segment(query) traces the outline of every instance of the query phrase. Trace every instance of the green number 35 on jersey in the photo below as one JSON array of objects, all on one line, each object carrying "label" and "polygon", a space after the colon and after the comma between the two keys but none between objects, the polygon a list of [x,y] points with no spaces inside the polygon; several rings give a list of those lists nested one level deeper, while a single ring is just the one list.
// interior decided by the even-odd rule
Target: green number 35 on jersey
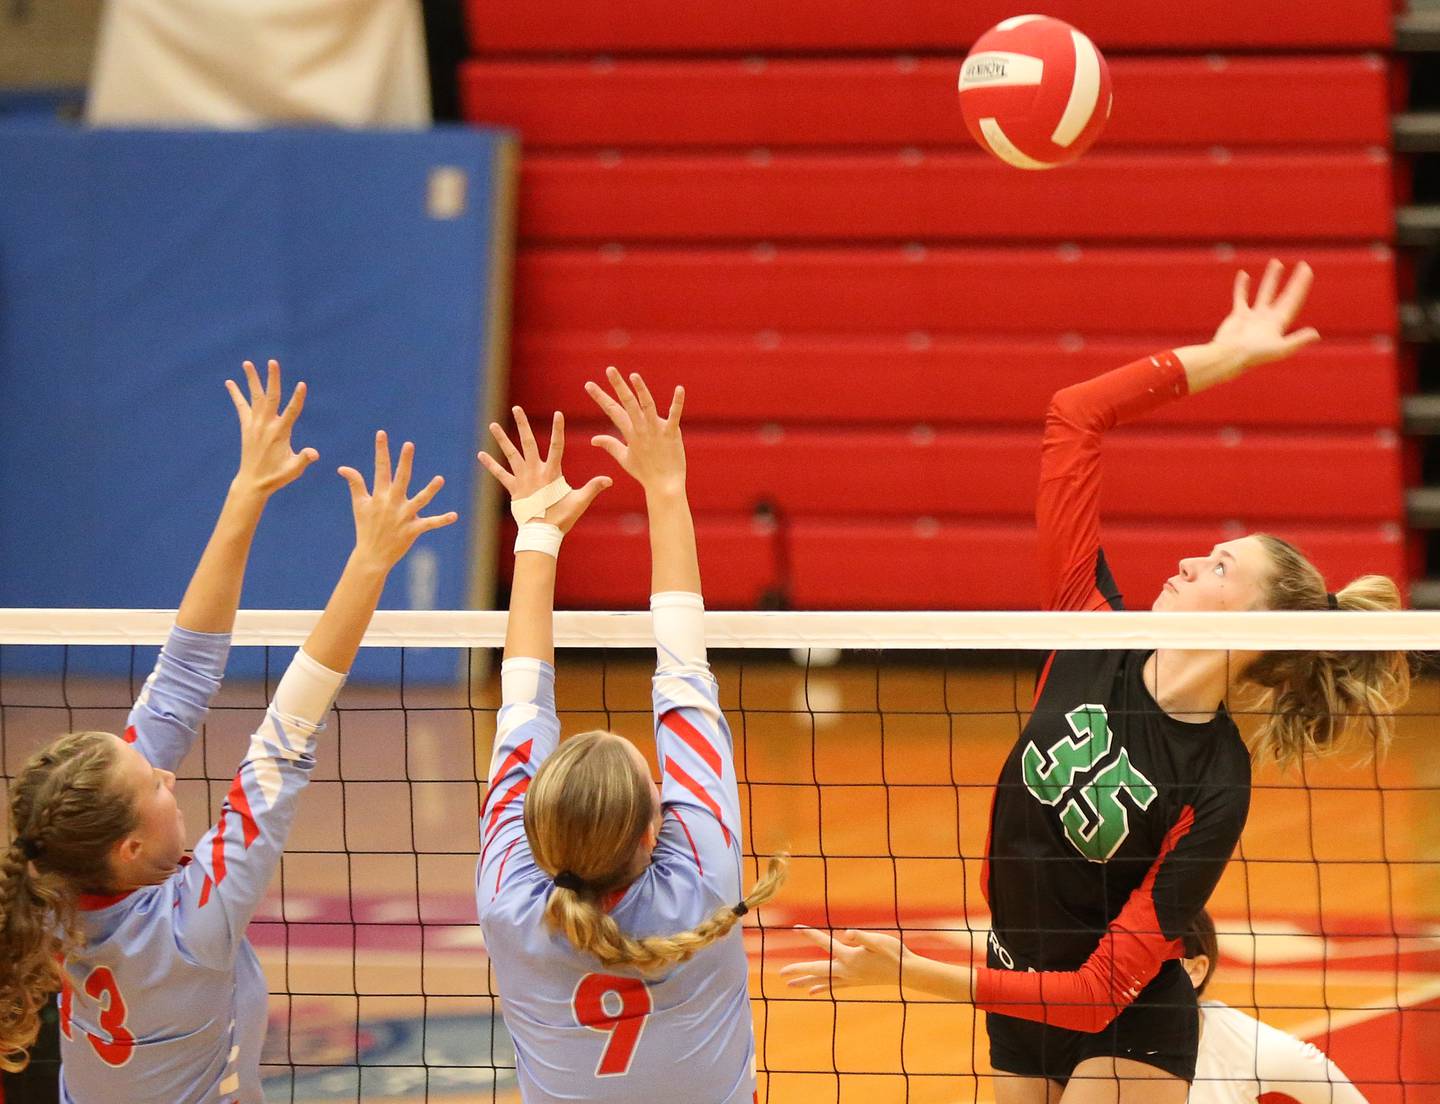
[{"label": "green number 35 on jersey", "polygon": [[[1158,794],[1152,783],[1130,762],[1128,749],[1122,748],[1117,756],[1104,763],[1113,742],[1104,705],[1083,705],[1065,715],[1072,734],[1062,738],[1043,753],[1032,744],[1026,747],[1022,762],[1022,774],[1028,791],[1045,806],[1060,806],[1060,819],[1067,839],[1088,861],[1103,862],[1112,857],[1130,833],[1129,810],[1119,798],[1123,791],[1140,810],[1147,810]],[[1071,792],[1078,777],[1093,770],[1090,779]]]}]

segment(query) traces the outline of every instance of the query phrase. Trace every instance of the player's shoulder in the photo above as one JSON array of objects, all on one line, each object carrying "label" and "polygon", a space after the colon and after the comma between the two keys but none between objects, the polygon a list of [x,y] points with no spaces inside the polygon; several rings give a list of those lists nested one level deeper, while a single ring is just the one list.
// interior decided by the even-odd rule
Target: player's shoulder
[{"label": "player's shoulder", "polygon": [[1202,779],[1212,788],[1234,789],[1237,785],[1248,787],[1253,772],[1250,751],[1233,720],[1226,712],[1217,716],[1207,737],[1204,751],[1207,761],[1200,773]]},{"label": "player's shoulder", "polygon": [[691,928],[706,918],[724,903],[694,863],[680,857],[664,854],[658,849],[653,861],[627,890],[613,910],[616,921],[634,935],[666,934]]},{"label": "player's shoulder", "polygon": [[112,966],[153,952],[158,948],[167,948],[173,944],[173,917],[178,900],[175,885],[179,878],[173,877],[164,883],[143,887],[122,895],[82,895],[78,903],[85,942],[81,957]]},{"label": "player's shoulder", "polygon": [[[481,898],[478,904],[478,918],[482,926],[493,926],[498,930],[511,929],[534,922],[540,922],[552,883],[551,879],[539,867],[532,865],[526,868],[513,871],[505,877],[502,885],[491,895]],[[479,876],[485,877],[483,870]]]}]

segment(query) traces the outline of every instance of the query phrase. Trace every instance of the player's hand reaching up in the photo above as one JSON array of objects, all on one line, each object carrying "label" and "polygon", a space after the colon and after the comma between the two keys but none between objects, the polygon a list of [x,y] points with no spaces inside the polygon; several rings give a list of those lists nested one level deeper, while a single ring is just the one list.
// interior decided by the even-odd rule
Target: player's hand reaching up
[{"label": "player's hand reaching up", "polygon": [[1320,338],[1319,332],[1310,326],[1290,333],[1291,327],[1303,307],[1313,282],[1313,273],[1309,265],[1303,261],[1296,265],[1282,289],[1283,264],[1277,259],[1271,259],[1267,264],[1252,302],[1250,296],[1250,277],[1246,271],[1238,271],[1234,283],[1232,309],[1216,331],[1213,340],[1217,345],[1227,346],[1236,352],[1240,372],[1260,364],[1290,356]]},{"label": "player's hand reaching up", "polygon": [[591,443],[607,452],[650,494],[680,493],[685,487],[686,463],[680,424],[684,401],[684,388],[676,386],[667,415],[662,416],[642,378],[636,373],[630,373],[628,384],[617,368],[609,367],[606,373],[614,398],[595,382],[586,383],[586,390],[619,432],[620,436],[596,435]]},{"label": "player's hand reaching up", "polygon": [[400,561],[420,534],[452,524],[459,518],[456,512],[421,517],[420,512],[430,503],[444,485],[443,477],[436,475],[413,497],[408,494],[412,472],[414,447],[410,442],[403,443],[393,476],[387,436],[383,430],[376,433],[373,488],[367,489],[363,476],[353,468],[343,467],[337,470],[350,486],[356,531],[355,554],[371,566],[387,571]]},{"label": "player's hand reaching up", "polygon": [[[518,449],[498,423],[491,423],[489,428],[509,467],[484,452],[478,454],[479,461],[501,484],[514,500],[523,500],[544,490],[563,478],[562,461],[564,450],[564,418],[560,412],[554,412],[547,454],[541,458],[539,446],[524,410],[516,405],[512,410],[520,445]],[[614,484],[608,476],[597,476],[578,489],[572,489],[546,508],[542,520],[567,533],[601,492]]]},{"label": "player's hand reaching up", "polygon": [[832,933],[806,927],[796,929],[829,954],[829,958],[790,964],[779,970],[791,988],[804,988],[811,995],[852,987],[882,985],[899,986],[901,978],[901,960],[903,945],[900,939],[886,934],[853,930]]},{"label": "player's hand reaching up", "polygon": [[307,385],[303,382],[297,384],[287,405],[280,409],[282,395],[280,365],[272,358],[268,363],[268,382],[262,387],[255,365],[249,361],[242,363],[250,394],[248,401],[235,381],[226,380],[226,387],[236,408],[241,430],[241,461],[234,482],[239,489],[267,497],[298,478],[319,456],[317,449],[306,447],[295,453],[291,445],[292,430],[304,406]]}]

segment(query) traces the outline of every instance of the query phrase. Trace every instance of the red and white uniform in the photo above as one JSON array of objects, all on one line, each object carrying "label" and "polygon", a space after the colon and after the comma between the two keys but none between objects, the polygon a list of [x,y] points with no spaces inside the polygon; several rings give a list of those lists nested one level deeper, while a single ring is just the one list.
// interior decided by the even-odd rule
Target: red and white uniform
[{"label": "red and white uniform", "polygon": [[1333,1061],[1315,1047],[1219,1001],[1201,1002],[1201,1036],[1195,1076],[1188,1104],[1366,1104],[1365,1098]]}]

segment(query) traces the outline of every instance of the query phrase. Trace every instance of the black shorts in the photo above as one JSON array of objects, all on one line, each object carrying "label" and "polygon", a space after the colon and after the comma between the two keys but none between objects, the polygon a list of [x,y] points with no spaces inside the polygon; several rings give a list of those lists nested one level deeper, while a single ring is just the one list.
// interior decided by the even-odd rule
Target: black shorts
[{"label": "black shorts", "polygon": [[1093,1057],[1122,1058],[1152,1066],[1189,1082],[1194,1080],[1199,1034],[1198,1003],[1192,983],[1178,960],[1168,960],[1132,1004],[1123,1010],[1106,1028],[1092,1034],[988,1012],[986,1016],[992,1066],[1000,1072],[1054,1080],[1064,1085],[1080,1062]]}]

